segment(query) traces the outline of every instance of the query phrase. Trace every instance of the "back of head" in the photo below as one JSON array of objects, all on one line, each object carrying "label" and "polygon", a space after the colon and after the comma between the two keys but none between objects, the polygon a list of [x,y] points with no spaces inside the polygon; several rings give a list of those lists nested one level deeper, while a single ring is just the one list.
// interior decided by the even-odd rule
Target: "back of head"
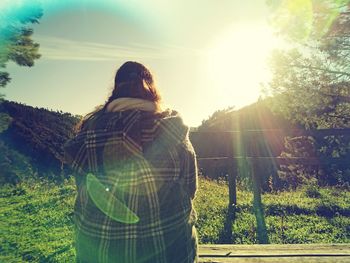
[{"label": "back of head", "polygon": [[116,73],[115,78],[114,85],[114,89],[112,95],[109,100],[110,101],[115,99],[128,97],[131,98],[136,98],[143,99],[158,103],[160,102],[160,95],[155,85],[154,79],[151,73],[145,66],[140,63],[136,62],[128,61],[121,66]]},{"label": "back of head", "polygon": [[79,123],[76,127],[77,132],[82,129],[82,128],[87,121],[92,119],[104,113],[109,103],[116,99],[123,98],[134,98],[147,100],[155,103],[157,107],[159,107],[161,100],[160,94],[156,87],[154,79],[151,73],[143,64],[137,62],[130,61],[126,62],[117,70],[114,81],[114,87],[111,95],[105,104],[97,107],[96,110],[86,115]]}]

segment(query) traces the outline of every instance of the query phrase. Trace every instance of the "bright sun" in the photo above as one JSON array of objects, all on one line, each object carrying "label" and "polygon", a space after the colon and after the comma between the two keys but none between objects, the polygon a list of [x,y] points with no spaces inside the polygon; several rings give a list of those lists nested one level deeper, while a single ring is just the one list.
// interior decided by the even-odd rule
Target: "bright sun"
[{"label": "bright sun", "polygon": [[272,49],[277,46],[277,41],[270,30],[267,26],[255,26],[253,27],[245,26],[233,27],[220,34],[208,50],[205,57],[206,73],[210,86],[215,88],[216,95],[215,99],[220,99],[220,107],[234,106],[238,108],[256,101],[260,94],[260,83],[268,80],[270,76],[267,64],[267,59]]}]

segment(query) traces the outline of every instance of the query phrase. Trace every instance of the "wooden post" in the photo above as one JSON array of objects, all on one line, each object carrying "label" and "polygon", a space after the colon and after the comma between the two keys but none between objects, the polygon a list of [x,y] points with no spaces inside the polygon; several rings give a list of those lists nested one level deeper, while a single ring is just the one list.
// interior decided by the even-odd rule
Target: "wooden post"
[{"label": "wooden post", "polygon": [[233,241],[232,225],[235,219],[235,213],[237,201],[236,192],[237,194],[236,187],[236,183],[237,167],[235,163],[233,145],[233,138],[231,133],[227,133],[227,136],[225,137],[227,146],[226,150],[227,162],[227,167],[229,190],[229,200],[227,214],[226,219],[224,223],[224,228],[223,235],[221,238],[222,241],[226,243],[232,243]]},{"label": "wooden post", "polygon": [[233,150],[234,145],[234,141],[233,137],[231,133],[228,133],[227,140],[227,145],[228,169],[228,173],[229,193],[229,210],[231,209],[232,214],[231,214],[233,219],[235,215],[235,210],[237,203],[237,191],[236,187],[237,169],[237,165],[236,161],[234,157],[234,148]]},{"label": "wooden post", "polygon": [[[268,244],[269,242],[268,238],[266,225],[265,221],[264,212],[261,195],[261,178],[258,177],[261,176],[257,173],[261,171],[260,163],[258,162],[258,158],[251,158],[251,162],[250,166],[252,183],[253,189],[253,207],[256,218],[257,228],[257,239],[260,244]],[[249,142],[247,142],[249,146],[248,151],[249,155],[260,156],[259,144],[259,140],[263,138],[261,133],[260,137],[256,136],[250,138]]]}]

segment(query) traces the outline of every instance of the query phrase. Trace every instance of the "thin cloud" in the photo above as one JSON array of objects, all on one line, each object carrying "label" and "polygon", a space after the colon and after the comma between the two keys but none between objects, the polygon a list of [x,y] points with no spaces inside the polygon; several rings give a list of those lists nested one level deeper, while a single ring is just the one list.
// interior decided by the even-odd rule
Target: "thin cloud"
[{"label": "thin cloud", "polygon": [[44,59],[55,60],[89,61],[105,61],[119,59],[138,59],[142,58],[147,59],[163,59],[193,54],[194,55],[198,54],[198,51],[182,47],[170,46],[154,46],[137,43],[132,43],[127,46],[107,44],[92,42],[85,42],[62,38],[43,36],[36,36],[35,39],[40,45],[40,52]]}]

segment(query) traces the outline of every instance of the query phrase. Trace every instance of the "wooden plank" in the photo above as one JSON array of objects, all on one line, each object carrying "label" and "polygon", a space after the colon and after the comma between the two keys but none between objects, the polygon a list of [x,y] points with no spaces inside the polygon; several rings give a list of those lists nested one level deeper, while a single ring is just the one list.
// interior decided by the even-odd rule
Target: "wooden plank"
[{"label": "wooden plank", "polygon": [[243,245],[212,245],[210,244],[206,245],[199,245],[199,255],[216,255],[221,256],[226,255],[230,253],[230,255],[247,255],[245,254],[254,255],[258,254],[275,255],[291,254],[300,255],[304,255],[311,254],[315,255],[324,254],[338,254],[350,256],[350,244],[276,244],[265,244]]},{"label": "wooden plank", "polygon": [[226,258],[199,258],[199,263],[350,263],[350,257],[345,256],[345,257],[341,256],[337,257],[333,256],[329,256],[327,257],[269,257],[263,258],[259,257],[237,258],[230,257]]},{"label": "wooden plank", "polygon": [[350,244],[299,244],[277,245],[268,245],[199,245],[199,262],[203,263],[206,262],[229,262],[227,263],[234,262],[239,263],[248,262],[293,262],[297,263],[302,262],[319,262],[323,263],[327,262],[334,263],[341,263],[350,262]]}]

